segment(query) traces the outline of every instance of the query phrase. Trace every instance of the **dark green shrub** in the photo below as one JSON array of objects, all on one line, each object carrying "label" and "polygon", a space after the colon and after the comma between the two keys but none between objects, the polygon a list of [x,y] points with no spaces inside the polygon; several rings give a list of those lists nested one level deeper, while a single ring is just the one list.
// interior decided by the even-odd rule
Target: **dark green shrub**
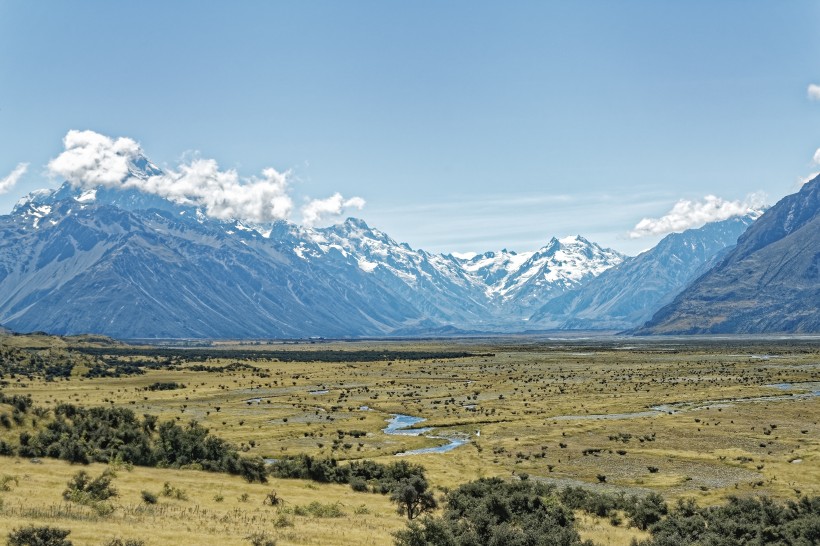
[{"label": "dark green shrub", "polygon": [[156,504],[158,501],[157,496],[149,491],[143,490],[141,493],[141,497],[143,501],[147,504]]},{"label": "dark green shrub", "polygon": [[31,526],[17,530],[13,530],[8,536],[8,546],[72,546],[72,543],[65,538],[70,534],[70,530],[66,530],[47,526]]},{"label": "dark green shrub", "polygon": [[116,490],[111,483],[115,473],[107,468],[100,476],[92,480],[87,472],[82,470],[75,474],[68,483],[66,489],[63,493],[64,499],[83,504],[104,501],[118,494]]},{"label": "dark green shrub", "polygon": [[626,511],[630,519],[630,525],[638,528],[642,530],[646,530],[652,525],[660,521],[662,517],[668,513],[668,508],[662,496],[656,493],[650,493],[647,496],[637,500],[631,505],[626,507]]},{"label": "dark green shrub", "polygon": [[410,521],[407,528],[395,534],[395,545],[403,546],[517,545],[578,546],[582,544],[574,525],[573,513],[552,497],[554,489],[530,480],[507,483],[498,478],[490,478],[465,484],[448,494],[442,517]]},{"label": "dark green shrub", "polygon": [[0,456],[11,456],[15,454],[15,450],[13,446],[5,441],[0,439]]},{"label": "dark green shrub", "polygon": [[724,505],[700,508],[692,500],[680,501],[668,515],[650,527],[652,538],[639,544],[643,546],[671,546],[700,544],[718,546],[729,546],[744,544],[777,545],[791,545],[798,546],[820,544],[820,497],[802,497],[796,501],[777,503],[765,497],[757,498],[742,498],[730,497]]},{"label": "dark green shrub", "polygon": [[368,486],[367,481],[359,477],[355,477],[350,479],[350,485],[353,490],[357,492],[368,492]]}]

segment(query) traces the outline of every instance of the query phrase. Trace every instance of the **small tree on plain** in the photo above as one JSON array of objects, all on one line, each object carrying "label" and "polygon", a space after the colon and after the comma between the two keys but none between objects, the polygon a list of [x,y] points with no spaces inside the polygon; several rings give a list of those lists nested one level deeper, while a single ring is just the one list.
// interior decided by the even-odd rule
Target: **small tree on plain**
[{"label": "small tree on plain", "polygon": [[407,516],[409,521],[420,515],[434,510],[437,506],[433,493],[429,489],[428,485],[425,479],[417,475],[396,483],[390,494],[390,499],[397,504],[398,514]]}]

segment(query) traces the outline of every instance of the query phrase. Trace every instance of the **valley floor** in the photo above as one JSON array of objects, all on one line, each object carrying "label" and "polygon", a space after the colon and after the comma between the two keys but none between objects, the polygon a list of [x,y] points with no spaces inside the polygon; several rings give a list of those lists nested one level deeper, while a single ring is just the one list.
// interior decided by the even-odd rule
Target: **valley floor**
[{"label": "valley floor", "polygon": [[[394,461],[397,453],[447,444],[452,437],[469,441],[448,452],[405,456],[424,467],[437,494],[479,477],[527,477],[561,486],[580,485],[597,490],[642,495],[656,491],[670,501],[692,497],[701,505],[720,503],[729,496],[767,495],[781,500],[820,493],[820,344],[814,339],[759,340],[732,338],[718,340],[638,339],[556,341],[542,338],[251,345],[222,344],[206,359],[197,357],[197,349],[137,356],[95,345],[17,336],[2,342],[74,362],[69,378],[46,381],[38,375],[5,374],[4,394],[30,394],[36,405],[51,408],[62,402],[83,406],[120,406],[184,423],[194,419],[252,456],[274,459],[303,453],[321,457]],[[0,492],[0,536],[25,523],[47,523],[72,530],[73,544],[99,545],[112,536],[142,538],[149,544],[249,544],[249,533],[265,530],[281,544],[391,544],[392,533],[406,524],[385,495],[353,492],[349,486],[276,479],[267,484],[248,484],[238,477],[196,471],[146,468],[118,469],[115,484],[120,491],[113,513],[105,516],[61,500],[66,481],[80,468],[61,461],[2,457],[0,463],[10,491]],[[645,533],[584,515],[578,517],[581,535],[600,544],[626,544]],[[434,427],[421,436],[384,434],[383,430],[394,413],[425,418],[417,427]],[[186,491],[187,500],[161,498],[155,506],[141,502],[141,490],[159,492],[166,481]],[[313,502],[336,505],[338,517],[321,517],[293,509]],[[0,437],[13,441],[30,423],[0,429]],[[271,489],[286,503],[277,509],[261,503]],[[94,367],[103,369],[120,377],[85,377]],[[149,390],[158,383],[177,386],[168,390]],[[102,472],[104,465],[92,465],[91,474]],[[0,404],[0,415],[13,409]],[[145,373],[130,374],[137,367]]]}]

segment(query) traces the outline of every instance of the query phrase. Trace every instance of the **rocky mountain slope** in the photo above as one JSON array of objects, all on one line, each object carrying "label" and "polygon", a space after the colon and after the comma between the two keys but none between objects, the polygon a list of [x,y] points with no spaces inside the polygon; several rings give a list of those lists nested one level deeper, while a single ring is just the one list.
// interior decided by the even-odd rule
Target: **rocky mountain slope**
[{"label": "rocky mountain slope", "polygon": [[739,239],[736,247],[721,261],[660,310],[637,334],[750,333],[820,333],[820,176],[804,185],[798,193],[787,196],[764,213]]},{"label": "rocky mountain slope", "polygon": [[[55,190],[36,192],[21,200],[10,215],[0,217],[0,323],[20,332],[40,330],[58,334],[98,333],[120,338],[146,338],[372,336],[441,331],[517,331],[533,306],[582,283],[623,260],[621,255],[578,237],[555,239],[541,249],[495,265],[490,275],[478,262],[416,250],[355,219],[328,228],[314,229],[281,222],[261,226],[208,218],[201,211],[134,190],[78,189],[67,183]],[[160,171],[146,159],[140,158],[131,165],[129,176],[148,177]]]}]

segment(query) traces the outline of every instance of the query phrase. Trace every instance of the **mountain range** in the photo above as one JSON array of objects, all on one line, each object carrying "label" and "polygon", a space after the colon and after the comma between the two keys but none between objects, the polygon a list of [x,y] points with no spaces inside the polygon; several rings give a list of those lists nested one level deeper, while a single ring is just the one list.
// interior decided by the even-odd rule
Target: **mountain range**
[{"label": "mountain range", "polygon": [[[326,228],[309,228],[282,221],[259,225],[210,218],[199,210],[132,189],[78,188],[66,183],[54,190],[39,190],[22,199],[8,216],[0,216],[0,324],[17,331],[45,331],[56,334],[98,333],[118,338],[265,338],[348,337],[513,332],[552,329],[622,329],[638,327],[702,275],[765,239],[761,234],[733,248],[738,237],[751,225],[747,234],[772,213],[735,218],[665,237],[656,247],[632,259],[577,236],[554,238],[536,251],[518,253],[504,249],[468,257],[429,253],[396,241],[357,218]],[[790,223],[786,251],[808,235],[805,270],[815,303],[817,258],[809,256],[815,231],[802,231],[810,202],[763,224]],[[148,177],[162,172],[143,156],[129,164],[129,177]]]}]

